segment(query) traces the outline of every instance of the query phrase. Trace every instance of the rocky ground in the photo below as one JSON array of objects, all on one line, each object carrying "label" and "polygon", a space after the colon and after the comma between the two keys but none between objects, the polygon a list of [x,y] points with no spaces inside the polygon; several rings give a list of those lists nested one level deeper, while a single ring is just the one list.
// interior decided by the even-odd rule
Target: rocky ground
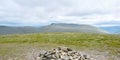
[{"label": "rocky ground", "polygon": [[88,50],[84,49],[86,50],[80,50],[72,48],[64,47],[59,47],[51,49],[42,48],[44,49],[40,48],[42,49],[35,48],[31,48],[29,49],[28,47],[26,51],[24,48],[24,53],[22,53],[19,55],[18,53],[18,56],[16,52],[15,55],[7,55],[3,57],[0,57],[0,60],[119,60],[120,58],[120,56],[110,55],[109,56],[108,51],[106,51],[102,52],[104,51],[90,50],[86,49]]},{"label": "rocky ground", "polygon": [[93,57],[91,57],[88,55],[83,54],[79,52],[66,47],[58,47],[58,48],[50,50],[51,51],[44,51],[38,54],[40,55],[37,57],[36,56],[36,60],[97,60]]}]

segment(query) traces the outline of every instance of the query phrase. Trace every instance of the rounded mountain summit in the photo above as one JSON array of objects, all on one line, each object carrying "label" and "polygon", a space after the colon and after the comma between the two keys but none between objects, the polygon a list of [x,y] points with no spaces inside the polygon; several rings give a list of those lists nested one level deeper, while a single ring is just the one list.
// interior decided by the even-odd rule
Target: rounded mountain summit
[{"label": "rounded mountain summit", "polygon": [[85,24],[77,24],[63,23],[54,23],[50,24],[51,25],[41,27],[40,30],[42,32],[79,32],[92,33],[108,33],[108,32],[101,29],[97,27]]}]

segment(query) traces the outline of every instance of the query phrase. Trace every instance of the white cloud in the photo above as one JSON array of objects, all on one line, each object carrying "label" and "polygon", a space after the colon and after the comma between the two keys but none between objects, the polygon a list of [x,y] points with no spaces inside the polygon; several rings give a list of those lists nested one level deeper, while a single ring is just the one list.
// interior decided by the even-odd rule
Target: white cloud
[{"label": "white cloud", "polygon": [[72,23],[83,24],[100,25],[104,25],[106,24],[102,22],[108,22],[110,23],[112,21],[118,23],[116,22],[120,22],[120,1],[118,0],[0,0],[0,25],[4,24],[8,25],[9,24],[15,23],[19,25],[40,25],[52,23],[56,22],[58,23],[62,22],[63,23]]}]

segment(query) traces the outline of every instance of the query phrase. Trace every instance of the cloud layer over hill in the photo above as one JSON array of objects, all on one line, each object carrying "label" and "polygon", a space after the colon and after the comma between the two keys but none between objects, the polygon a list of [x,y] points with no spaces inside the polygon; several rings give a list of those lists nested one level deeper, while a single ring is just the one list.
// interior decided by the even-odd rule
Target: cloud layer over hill
[{"label": "cloud layer over hill", "polygon": [[119,25],[120,25],[120,7],[120,0],[0,0],[0,25],[7,25],[18,26],[29,25],[35,26],[53,23],[71,23],[84,24],[88,24],[102,26]]}]

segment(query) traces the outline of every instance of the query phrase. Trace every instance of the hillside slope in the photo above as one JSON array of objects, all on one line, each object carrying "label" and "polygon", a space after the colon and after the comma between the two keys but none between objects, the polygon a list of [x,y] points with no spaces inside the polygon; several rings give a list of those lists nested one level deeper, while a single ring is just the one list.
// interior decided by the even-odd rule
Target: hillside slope
[{"label": "hillside slope", "polygon": [[17,34],[30,33],[46,32],[79,32],[92,33],[107,33],[107,32],[101,29],[94,26],[82,24],[78,25],[80,24],[73,24],[59,23],[53,23],[53,24],[41,27],[42,28],[38,27],[33,27],[29,26],[21,27],[16,27],[4,26],[0,26],[0,35],[7,34]]},{"label": "hillside slope", "polygon": [[33,33],[38,32],[38,29],[34,27],[14,27],[4,26],[0,26],[0,35],[9,34],[18,34],[29,33]]},{"label": "hillside slope", "polygon": [[107,33],[107,32],[94,26],[82,24],[78,25],[80,24],[73,24],[59,23],[53,23],[53,24],[46,26],[45,26],[40,29],[42,33],[43,32],[80,32],[93,33]]}]

